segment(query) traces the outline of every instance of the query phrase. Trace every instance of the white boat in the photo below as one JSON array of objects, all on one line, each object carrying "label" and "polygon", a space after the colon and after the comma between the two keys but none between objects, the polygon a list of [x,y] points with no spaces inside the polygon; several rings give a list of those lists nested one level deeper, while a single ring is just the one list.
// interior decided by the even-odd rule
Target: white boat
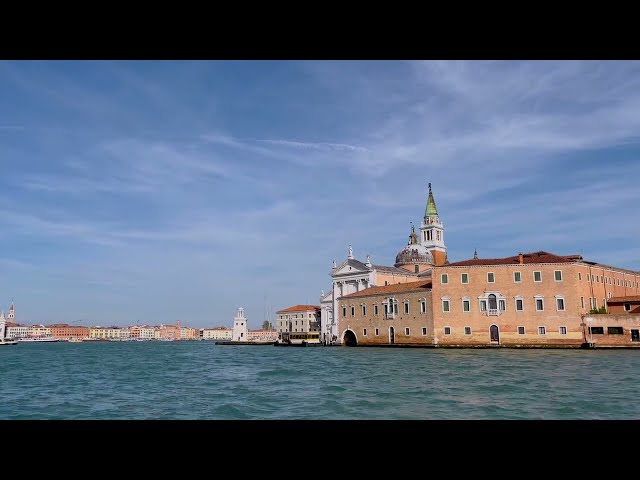
[{"label": "white boat", "polygon": [[56,342],[60,341],[60,339],[52,336],[37,336],[35,337],[28,337],[18,338],[17,341],[22,342]]},{"label": "white boat", "polygon": [[17,345],[18,342],[16,340],[10,339],[6,339],[2,338],[4,339],[0,339],[0,346],[9,345]]}]

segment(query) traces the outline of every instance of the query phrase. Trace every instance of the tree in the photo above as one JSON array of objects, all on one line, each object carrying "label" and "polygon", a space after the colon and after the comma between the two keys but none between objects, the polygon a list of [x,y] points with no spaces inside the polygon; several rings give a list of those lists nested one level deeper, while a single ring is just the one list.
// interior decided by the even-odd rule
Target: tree
[{"label": "tree", "polygon": [[266,320],[265,320],[262,325],[262,329],[265,330],[269,331],[273,330],[273,324],[270,322]]}]

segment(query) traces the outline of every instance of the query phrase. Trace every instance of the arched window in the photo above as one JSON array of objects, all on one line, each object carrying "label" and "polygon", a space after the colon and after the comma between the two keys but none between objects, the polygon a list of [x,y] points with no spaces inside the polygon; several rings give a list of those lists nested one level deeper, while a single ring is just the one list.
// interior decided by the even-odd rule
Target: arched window
[{"label": "arched window", "polygon": [[493,310],[497,309],[497,302],[496,295],[494,294],[490,294],[488,297],[488,301],[489,307],[487,307],[491,310]]}]

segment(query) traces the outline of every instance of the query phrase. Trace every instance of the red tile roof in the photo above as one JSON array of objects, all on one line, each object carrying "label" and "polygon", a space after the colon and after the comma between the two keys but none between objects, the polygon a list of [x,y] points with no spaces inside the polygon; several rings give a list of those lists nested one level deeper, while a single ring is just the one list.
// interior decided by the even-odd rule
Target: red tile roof
[{"label": "red tile roof", "polygon": [[632,302],[640,302],[640,295],[636,295],[634,296],[627,296],[613,297],[608,299],[606,303],[616,303],[621,302],[619,303]]},{"label": "red tile roof", "polygon": [[276,313],[302,312],[304,312],[312,310],[320,310],[321,308],[320,306],[310,305],[294,305],[296,306],[289,307],[285,309],[277,311]]},{"label": "red tile roof", "polygon": [[431,288],[431,281],[421,280],[423,281],[402,283],[389,285],[372,287],[340,297],[341,298],[349,298],[369,296],[384,294],[400,293],[425,290]]},{"label": "red tile roof", "polygon": [[[579,260],[578,256],[573,255],[567,256],[556,255],[545,251],[537,251],[539,252],[526,253],[522,255],[523,264],[557,263],[572,263]],[[488,259],[483,259],[479,258],[450,263],[443,265],[443,267],[454,266],[467,266],[490,265],[520,264],[520,260],[519,255],[509,257]]]}]

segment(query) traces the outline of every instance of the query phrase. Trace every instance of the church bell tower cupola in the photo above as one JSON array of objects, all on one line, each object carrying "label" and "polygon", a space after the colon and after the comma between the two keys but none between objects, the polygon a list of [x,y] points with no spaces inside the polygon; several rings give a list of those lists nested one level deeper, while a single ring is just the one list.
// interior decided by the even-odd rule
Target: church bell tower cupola
[{"label": "church bell tower cupola", "polygon": [[446,247],[444,241],[444,227],[439,218],[436,206],[431,187],[431,182],[428,185],[428,197],[422,224],[420,227],[421,232],[420,241],[421,245],[430,250],[433,256],[435,265],[441,265],[446,263]]}]

